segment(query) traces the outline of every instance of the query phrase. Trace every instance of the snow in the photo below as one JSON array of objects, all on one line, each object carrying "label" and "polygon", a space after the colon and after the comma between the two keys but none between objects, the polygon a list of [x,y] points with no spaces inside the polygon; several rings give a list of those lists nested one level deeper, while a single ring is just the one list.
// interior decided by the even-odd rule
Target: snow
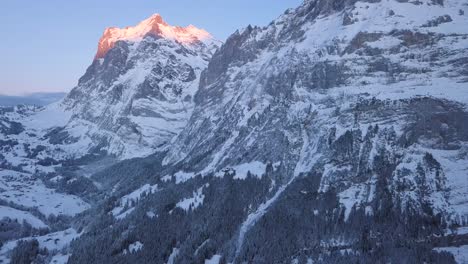
[{"label": "snow", "polygon": [[[344,206],[345,210],[345,221],[348,219],[352,208],[359,200],[353,198],[348,195],[348,192],[344,192],[340,194],[340,203]],[[345,197],[342,197],[343,196]]]},{"label": "snow", "polygon": [[389,49],[396,46],[400,45],[403,42],[399,39],[394,37],[385,36],[376,41],[368,43],[367,45],[373,48],[385,49]]},{"label": "snow", "polygon": [[173,248],[173,250],[171,254],[168,259],[167,264],[175,264],[175,259],[179,253],[180,250],[177,248]]},{"label": "snow", "polygon": [[61,254],[58,254],[53,257],[49,263],[50,264],[67,264],[70,256],[70,254],[65,255]]},{"label": "snow", "polygon": [[161,180],[161,181],[166,182],[171,181],[172,177],[171,175],[166,175],[162,177]]},{"label": "snow", "polygon": [[315,137],[315,139],[311,138],[311,137],[307,132],[303,126],[301,130],[302,141],[303,141],[301,149],[300,158],[295,167],[294,172],[294,176],[298,176],[302,173],[310,171],[319,159],[321,155],[317,150],[319,137]]},{"label": "snow", "polygon": [[215,255],[210,259],[205,260],[205,264],[219,264],[222,257],[221,255]]},{"label": "snow", "polygon": [[184,28],[171,26],[164,22],[159,14],[156,14],[141,22],[136,27],[116,28],[107,28],[104,33],[100,41],[98,55],[97,53],[97,58],[102,58],[108,50],[114,47],[115,43],[119,41],[131,41],[136,42],[140,41],[149,34],[154,34],[170,40],[175,40],[181,43],[192,44],[198,41],[202,41],[209,45],[213,43],[219,43],[219,41],[214,40],[212,36],[206,31],[198,28],[192,25],[190,25]]},{"label": "snow", "polygon": [[127,249],[124,250],[123,254],[132,254],[136,253],[142,249],[143,248],[143,244],[139,241],[136,242],[131,244],[130,244]]},{"label": "snow", "polygon": [[129,246],[129,252],[134,253],[132,252],[136,252],[142,249],[143,248],[143,244],[140,242],[138,241],[130,245]]},{"label": "snow", "polygon": [[149,211],[146,213],[147,217],[152,219],[156,217],[157,216],[154,212],[150,211]]},{"label": "snow", "polygon": [[227,141],[225,141],[220,150],[215,153],[213,158],[209,165],[201,172],[202,176],[209,173],[215,171],[216,166],[222,161],[225,156],[225,154],[230,147],[235,143],[237,138],[239,135],[239,131],[234,131],[231,136]]},{"label": "snow", "polygon": [[467,157],[463,157],[463,153],[468,146],[464,146],[461,150],[444,150],[428,149],[421,146],[421,150],[432,154],[435,159],[440,163],[444,171],[447,181],[446,185],[450,191],[449,199],[448,200],[451,209],[454,214],[450,217],[457,218],[458,216],[467,217],[468,215],[468,164]]},{"label": "snow", "polygon": [[[170,38],[147,39],[143,37],[146,33],[146,26],[141,26],[141,37],[137,34],[139,41],[130,44],[126,70],[112,83],[101,89],[95,88],[103,85],[98,74],[92,85],[84,84],[76,89],[90,90],[88,98],[68,99],[66,102],[69,107],[73,107],[74,117],[65,130],[80,138],[80,142],[87,143],[81,148],[84,153],[96,144],[97,139],[105,139],[110,143],[103,149],[121,159],[127,159],[147,156],[153,153],[156,149],[163,148],[184,128],[192,113],[193,107],[193,101],[187,98],[193,98],[198,89],[198,83],[201,71],[206,68],[211,52],[203,45],[185,45]],[[141,92],[147,93],[142,84],[146,81],[154,82],[156,78],[159,87],[174,87],[174,89],[160,89],[161,94],[142,97]],[[167,72],[185,74],[184,69],[188,64],[195,73],[195,79],[188,82],[181,79],[184,77],[166,78]],[[122,95],[114,102],[110,103],[99,98],[107,98],[113,89],[122,89]],[[181,45],[192,52],[185,54],[180,54]],[[163,72],[159,73],[152,72],[157,67],[161,67]],[[112,124],[103,129],[102,124],[108,122]],[[149,45],[158,47],[153,50],[147,50]],[[119,39],[118,29],[113,29]],[[183,28],[177,28],[176,32],[183,31]],[[130,27],[122,31],[132,31]],[[132,108],[131,114],[126,110]],[[106,36],[112,40],[112,36]],[[122,122],[123,118],[127,122]],[[86,121],[95,119],[91,122]]]},{"label": "snow", "polygon": [[155,185],[146,184],[129,194],[122,197],[121,202],[125,204],[131,201],[138,201],[141,197],[144,193],[145,194],[147,195],[152,194],[158,191],[158,186],[157,184]]},{"label": "snow", "polygon": [[465,246],[455,247],[450,247],[434,248],[434,250],[440,252],[445,251],[450,253],[454,255],[455,259],[456,262],[461,264],[468,263],[468,245],[463,245]]},{"label": "snow", "polygon": [[297,176],[295,176],[287,183],[279,188],[277,192],[270,199],[259,205],[259,207],[252,213],[248,215],[246,220],[241,224],[236,246],[236,258],[241,251],[244,242],[245,236],[248,232],[267,212],[269,208],[282,194],[291,183],[295,180]]},{"label": "snow", "polygon": [[201,187],[195,192],[194,192],[192,197],[184,199],[176,204],[176,207],[178,207],[186,211],[189,211],[190,209],[194,210],[203,204],[205,196],[203,193],[203,188],[209,186],[207,185]]},{"label": "snow", "polygon": [[[389,99],[392,100],[408,99],[417,97],[430,96],[437,98],[441,98],[462,103],[468,106],[468,89],[465,83],[460,83],[453,79],[441,77],[435,77],[428,80],[410,80],[389,84],[382,84],[376,83],[365,86],[350,86],[334,88],[330,89],[328,95],[337,95],[343,93],[350,95],[359,95],[365,92],[369,94],[369,98],[375,97],[376,99],[383,100]],[[443,87],[443,89],[437,89],[434,87]]]},{"label": "snow", "polygon": [[50,181],[56,183],[63,179],[63,176],[59,176],[61,175],[57,176],[56,176],[50,179]]},{"label": "snow", "polygon": [[[254,176],[261,178],[266,171],[266,164],[258,161],[252,161],[252,162],[240,164],[235,166],[230,167],[226,167],[218,171],[215,175],[217,177],[223,177],[225,172],[233,169],[236,173],[234,179],[242,180],[246,179],[248,171]],[[197,173],[180,171],[174,174],[176,180],[176,184],[182,183],[187,181],[193,178],[197,175],[201,175],[204,176],[208,174],[213,171],[217,164],[221,159],[221,155],[217,153],[211,163],[206,168],[201,171]],[[167,174],[163,179],[163,181],[168,181],[172,178]],[[232,142],[225,143],[224,148],[228,145],[233,143],[234,139]]]},{"label": "snow", "polygon": [[338,194],[339,199],[340,203],[344,206],[345,212],[345,221],[347,221],[354,205],[360,205],[361,202],[366,201],[366,196],[365,187],[362,185],[353,185],[348,189]]},{"label": "snow", "polygon": [[444,231],[446,231],[446,234],[453,235],[467,235],[468,233],[468,226],[464,226],[466,227],[459,227],[454,229],[450,228],[448,228]]},{"label": "snow", "polygon": [[467,235],[468,233],[468,227],[461,227],[457,229],[456,232],[458,235]]},{"label": "snow", "polygon": [[124,218],[133,212],[134,208],[135,207],[128,208],[125,212],[124,209],[125,209],[127,205],[131,205],[133,203],[137,203],[142,197],[142,195],[147,195],[152,194],[158,191],[158,184],[154,185],[146,184],[134,191],[122,197],[119,202],[119,206],[116,207],[111,211],[113,216],[114,216],[118,219],[122,219]]},{"label": "snow", "polygon": [[266,172],[266,164],[263,163],[258,161],[253,161],[255,162],[247,163],[235,166],[233,168],[236,172],[236,176],[233,178],[238,179],[244,179],[246,178],[249,171],[253,175],[260,177]]},{"label": "snow", "polygon": [[0,188],[3,190],[0,194],[0,199],[31,208],[36,207],[40,212],[46,216],[53,215],[66,215],[73,216],[90,208],[90,205],[77,196],[73,195],[57,193],[55,190],[47,188],[40,179],[37,179],[28,174],[7,170],[0,170]]},{"label": "snow", "polygon": [[266,169],[267,165],[261,162],[257,161],[252,161],[254,162],[245,163],[231,167],[228,167],[221,170],[217,173],[216,174],[217,177],[223,177],[226,170],[227,171],[231,171],[231,170],[235,171],[235,174],[234,179],[245,180],[247,177],[248,172],[250,172],[252,176],[256,176],[260,178],[261,178],[266,171]]},{"label": "snow", "polygon": [[176,180],[176,184],[177,184],[188,181],[190,179],[194,177],[195,177],[196,174],[195,173],[179,171],[180,172],[175,173],[174,175]]},{"label": "snow", "polygon": [[22,211],[12,208],[4,206],[0,206],[0,220],[6,217],[19,222],[17,223],[21,223],[24,221],[28,223],[34,228],[46,228],[48,227],[43,221],[31,214],[32,213]]},{"label": "snow", "polygon": [[[458,9],[466,9],[466,0],[445,1],[445,8],[437,5],[425,6],[422,13],[421,6],[390,0],[383,0],[379,3],[357,3],[353,14],[357,21],[353,25],[342,26],[342,13],[318,18],[314,21],[308,21],[304,26],[306,34],[301,43],[286,43],[279,52],[266,51],[258,55],[257,59],[247,64],[245,72],[239,67],[231,67],[232,77],[242,79],[239,83],[232,83],[232,91],[227,87],[222,99],[225,104],[238,100],[245,104],[245,99],[262,96],[261,87],[255,78],[240,78],[249,70],[256,76],[273,58],[281,60],[291,49],[311,55],[311,60],[337,61],[359,59],[353,54],[340,57],[326,55],[321,58],[315,54],[334,42],[342,49],[359,32],[367,31],[387,34],[395,29],[408,29],[425,33],[468,34],[468,17],[457,15]],[[64,147],[60,155],[75,153],[89,149],[93,142],[89,137],[98,135],[111,137],[109,152],[125,158],[151,154],[158,139],[171,138],[182,130],[193,110],[179,102],[176,106],[145,99],[132,100],[133,109],[149,109],[157,113],[164,113],[164,118],[144,116],[128,116],[128,120],[138,125],[138,136],[123,129],[117,132],[101,131],[98,125],[81,120],[70,122],[71,113],[62,110],[58,103],[25,119],[26,128],[43,136],[49,128],[66,125],[71,134],[80,138],[79,143]],[[434,68],[434,72],[423,74],[409,74],[407,79],[388,84],[381,73],[354,78],[344,87],[332,88],[326,91],[315,90],[300,94],[309,87],[298,87],[296,95],[304,100],[291,107],[291,115],[300,113],[309,98],[319,99],[327,96],[334,98],[341,94],[387,100],[396,100],[427,96],[451,100],[468,105],[468,86],[457,79],[447,77],[451,70]],[[44,214],[66,214],[73,215],[84,210],[89,206],[77,197],[59,194],[45,187],[42,182],[25,173],[0,171],[0,198],[30,207],[36,207]],[[418,151],[430,151],[441,164],[447,177],[449,191],[448,206],[437,199],[441,197],[430,197],[435,207],[450,208],[452,212],[464,216],[468,216],[468,169],[466,158],[460,157],[461,152],[453,151],[425,149],[418,146]],[[109,34],[100,40],[110,47],[119,40],[142,41],[145,35],[153,30],[156,19],[161,34],[166,38],[183,42],[191,42],[195,39],[210,39],[209,34],[192,26],[181,28],[166,25],[157,14],[137,26],[123,29],[112,28],[105,31]],[[245,179],[249,171],[260,178],[267,168],[263,162],[255,161],[234,165],[228,162],[232,151],[239,140],[239,131],[233,131],[230,138],[224,142],[211,158],[211,162],[200,174],[205,174],[218,171],[216,175],[222,177],[225,169],[233,169],[236,173],[235,179]],[[311,170],[319,158],[317,140],[321,137],[303,126],[299,135],[286,135],[294,143],[299,142],[302,146],[295,154],[298,158],[294,172],[294,177]],[[371,180],[365,184],[349,184],[337,195],[348,219],[352,207],[372,200],[375,187]],[[241,227],[237,244],[237,252],[241,250],[244,238],[249,230],[264,214],[287,187],[289,183],[280,188],[278,192],[249,215]],[[138,202],[143,193],[154,193],[158,187],[147,184],[120,199],[119,204],[111,213],[118,219],[122,219],[132,213],[135,208],[126,206]],[[135,87],[142,83],[151,72],[154,60],[135,64],[135,68],[121,75],[114,86],[124,84]],[[202,187],[194,192],[192,197],[181,200],[176,206],[186,211],[202,206],[205,198]],[[7,207],[0,207],[0,217],[7,214],[39,225],[44,223],[29,213]],[[434,50],[444,45],[459,53],[467,47],[468,41],[451,36],[434,45]],[[412,69],[420,69],[429,65],[427,61],[407,60],[392,54],[384,54],[390,61]],[[370,48],[389,49],[403,42],[395,37],[385,36],[375,41],[366,43]],[[265,101],[244,113],[237,126],[247,126],[249,119],[257,116],[269,102]],[[128,88],[123,97],[129,100],[108,108],[115,119],[121,118],[120,112],[133,98],[134,90]],[[419,28],[423,24],[440,15],[449,14],[455,21],[430,28]],[[414,153],[398,166],[397,170],[408,169],[415,172],[420,157]],[[329,179],[334,172],[347,171],[346,167],[340,168],[329,165],[324,170],[324,181],[320,186],[324,189],[335,179]],[[23,157],[27,154],[16,146],[14,150],[20,157],[8,156],[7,160],[13,164],[32,163]],[[436,249],[451,251],[463,262],[467,262],[467,247],[456,248],[452,247]],[[195,172],[180,171],[174,174],[177,183],[184,182],[196,176]],[[175,148],[178,153],[170,153],[164,161],[166,165],[179,160],[187,153]],[[107,110],[98,100],[92,113],[99,117]],[[180,60],[201,67],[205,66],[198,57]],[[365,73],[367,69],[364,65],[351,65],[357,73]],[[128,251],[139,250],[143,246],[139,241],[129,246]],[[288,16],[284,14],[276,24],[279,32]],[[173,263],[179,251],[175,247],[167,263]],[[215,124],[220,119],[207,110],[207,116]],[[218,263],[222,256],[216,255],[204,263]],[[193,95],[197,89],[196,85],[189,85],[187,94]],[[54,168],[43,168],[30,165],[26,169],[32,172],[37,168],[50,171]],[[338,136],[349,128],[337,125]],[[458,234],[467,234],[467,227],[457,229]],[[243,88],[246,94],[237,96],[239,86]],[[157,217],[154,212],[149,211],[145,214],[151,218]],[[372,214],[372,207],[365,206],[366,214]],[[262,32],[255,37],[259,41],[267,32]],[[401,194],[410,199],[414,193]],[[166,181],[172,179],[169,174],[162,178]],[[395,16],[389,16],[389,10],[395,11]],[[428,54],[416,52],[415,57]],[[134,50],[138,47],[138,43],[130,47]],[[232,166],[219,171],[226,164]],[[426,5],[429,1],[422,0],[421,4]],[[290,120],[302,120],[300,116]],[[61,180],[58,175],[52,181]],[[321,109],[313,109],[322,114]],[[252,135],[251,144],[256,139]]]},{"label": "snow", "polygon": [[135,209],[134,207],[131,208],[123,212],[119,212],[121,213],[115,214],[113,212],[113,215],[116,219],[121,220],[125,218],[132,213]]},{"label": "snow", "polygon": [[37,239],[41,247],[45,247],[46,248],[50,251],[55,250],[60,250],[64,248],[69,245],[72,241],[80,236],[81,235],[77,233],[75,229],[71,228],[66,230],[48,234],[43,236],[38,237],[34,237],[34,239]]},{"label": "snow", "polygon": [[30,131],[39,131],[56,127],[62,127],[66,125],[69,121],[71,119],[72,113],[68,111],[64,111],[63,106],[62,108],[61,102],[56,102],[45,107],[44,110],[40,111],[35,114],[28,117],[21,123]]},{"label": "snow", "polygon": [[[71,228],[66,230],[48,234],[43,236],[22,238],[22,239],[6,242],[0,250],[0,262],[8,263],[8,253],[15,248],[19,240],[29,240],[36,239],[39,243],[40,248],[46,248],[50,251],[59,251],[69,246],[72,241],[80,236],[75,229]],[[60,253],[57,258],[53,257],[58,261],[65,260],[65,256],[61,256]],[[57,263],[63,263],[62,261]]]}]

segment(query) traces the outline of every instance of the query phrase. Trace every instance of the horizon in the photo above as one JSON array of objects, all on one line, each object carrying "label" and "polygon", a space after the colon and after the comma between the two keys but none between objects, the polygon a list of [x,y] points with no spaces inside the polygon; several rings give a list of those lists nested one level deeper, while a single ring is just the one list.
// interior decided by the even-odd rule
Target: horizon
[{"label": "horizon", "polygon": [[[290,8],[298,6],[303,0],[272,1],[260,0],[253,3],[243,0],[232,3],[222,3],[206,0],[195,3],[187,0],[180,0],[176,2],[162,1],[140,1],[133,3],[131,7],[124,0],[94,2],[90,0],[83,0],[72,3],[63,3],[57,0],[49,0],[31,3],[24,0],[17,1],[7,0],[4,6],[9,12],[0,18],[0,23],[10,26],[0,28],[0,34],[8,37],[0,43],[0,55],[3,59],[0,70],[4,74],[0,75],[0,94],[10,96],[25,96],[36,93],[68,92],[77,85],[78,80],[85,72],[96,54],[98,42],[106,28],[134,26],[154,14],[160,14],[170,25],[183,27],[193,25],[210,33],[214,38],[223,41],[237,30],[250,25],[265,26]],[[26,4],[29,9],[23,9]],[[267,3],[269,8],[264,8]]]}]

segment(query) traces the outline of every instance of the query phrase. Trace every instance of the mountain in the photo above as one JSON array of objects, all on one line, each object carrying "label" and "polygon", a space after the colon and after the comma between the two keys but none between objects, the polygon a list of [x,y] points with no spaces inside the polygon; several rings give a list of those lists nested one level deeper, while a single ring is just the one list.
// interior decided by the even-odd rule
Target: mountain
[{"label": "mountain", "polygon": [[22,96],[14,96],[0,95],[0,106],[13,106],[22,104],[29,105],[44,106],[58,101],[65,97],[66,93],[33,93],[33,94]]},{"label": "mountain", "polygon": [[[160,41],[174,45],[186,45],[170,32],[189,30],[171,30],[157,15],[137,26],[140,30],[106,30],[94,62],[78,85],[63,102],[71,120],[56,134],[68,140],[76,127],[86,127],[92,144],[122,160],[90,159],[68,160],[79,168],[67,165],[42,177],[46,183],[58,178],[62,188],[88,200],[90,209],[64,223],[60,230],[78,238],[60,253],[36,254],[36,258],[64,258],[70,263],[458,263],[465,263],[468,250],[468,110],[468,27],[468,5],[463,0],[305,0],[298,8],[288,10],[266,27],[249,26],[232,34],[215,52],[207,41],[199,41],[181,56],[188,59],[200,49],[212,51],[202,67],[196,68],[198,60],[184,61],[188,66],[198,70],[191,86],[182,85],[182,96],[162,92],[160,83],[182,84],[183,68],[175,67],[178,74],[165,74],[159,78],[129,62],[136,58],[155,66],[163,50]],[[173,118],[175,126],[163,124],[149,133],[145,133],[149,119],[135,108],[157,109],[164,120],[172,113],[181,113],[180,98],[185,98],[184,90],[190,97],[188,111],[184,118]],[[151,102],[144,104],[136,92],[146,91],[146,80],[158,83],[158,96],[148,93]],[[13,250],[19,256],[29,253],[27,244]],[[157,42],[158,52],[146,48],[146,41]],[[14,248],[14,241],[6,244],[0,254]],[[161,98],[172,98],[170,112]],[[67,181],[78,181],[81,185],[68,187]],[[159,131],[161,127],[173,129],[166,134]],[[136,40],[136,46],[121,38]],[[51,237],[69,237],[60,232]],[[21,131],[21,121],[13,131]],[[39,246],[47,245],[38,237]],[[134,72],[144,72],[142,79]]]},{"label": "mountain", "polygon": [[193,97],[198,88],[198,82],[201,71],[206,67],[211,56],[219,44],[209,33],[193,26],[184,28],[171,26],[164,22],[160,15],[155,15],[135,26],[122,29],[114,28],[106,29],[100,41],[95,59],[77,85],[64,100],[65,109],[73,113],[69,132],[66,127],[63,132],[73,134],[77,127],[99,131],[91,136],[97,145],[106,145],[109,152],[121,157],[140,156],[151,153],[154,149],[167,143],[182,129],[190,116],[193,108]]},{"label": "mountain", "polygon": [[[74,248],[70,262],[141,262],[195,263],[207,261],[233,263],[343,263],[356,262],[441,263],[462,262],[467,248],[466,226],[467,216],[467,112],[467,29],[466,4],[461,1],[330,1],[313,0],[285,13],[266,27],[248,27],[233,34],[213,56],[207,68],[202,74],[193,112],[187,124],[167,151],[145,159],[112,167],[94,176],[117,188],[101,213],[115,216],[113,220],[107,218],[97,221],[99,226],[112,225],[98,233],[92,231],[84,235]],[[135,170],[140,167],[147,168],[133,174],[131,182],[120,169]],[[155,188],[140,195],[149,185]],[[95,248],[97,240],[105,246]]]},{"label": "mountain", "polygon": [[[161,15],[155,15],[133,27],[106,29],[99,43],[96,57],[76,87],[61,101],[43,108],[29,109],[27,114],[8,110],[11,114],[5,117],[5,122],[15,122],[27,127],[20,135],[4,135],[6,140],[13,140],[19,144],[26,144],[32,149],[39,147],[43,153],[57,164],[66,160],[77,159],[89,156],[101,156],[108,155],[120,159],[150,155],[158,148],[164,148],[171,139],[181,131],[193,111],[193,97],[198,88],[198,82],[201,71],[207,66],[210,57],[220,43],[214,39],[205,31],[192,26],[184,28],[171,26],[162,20]],[[27,154],[29,150],[4,150],[6,155],[17,156],[28,159]],[[18,166],[15,158],[11,166]]]},{"label": "mountain", "polygon": [[0,249],[0,261],[8,261],[10,252],[16,245],[15,239],[31,236],[42,236],[44,240],[76,238],[77,232],[63,227],[70,227],[74,217],[89,208],[101,198],[99,182],[88,179],[90,175],[122,159],[149,155],[159,148],[164,149],[169,141],[184,127],[193,109],[193,97],[198,88],[198,80],[201,72],[220,43],[205,31],[192,26],[184,28],[170,26],[157,14],[135,26],[122,29],[112,28],[106,30],[99,43],[96,57],[76,87],[62,100],[46,106],[24,105],[0,107],[0,207],[0,246],[9,239],[14,241]]}]

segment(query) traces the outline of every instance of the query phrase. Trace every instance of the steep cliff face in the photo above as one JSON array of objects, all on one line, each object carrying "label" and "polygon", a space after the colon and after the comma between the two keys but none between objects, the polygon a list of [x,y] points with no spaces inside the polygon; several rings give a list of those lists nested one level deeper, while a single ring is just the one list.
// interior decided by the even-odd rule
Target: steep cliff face
[{"label": "steep cliff face", "polygon": [[[158,191],[140,200],[128,210],[116,210],[118,227],[107,229],[103,235],[88,234],[77,246],[71,262],[89,261],[106,252],[89,248],[93,240],[109,241],[120,232],[141,225],[147,228],[129,231],[115,247],[113,260],[156,259],[163,262],[187,263],[215,260],[237,263],[344,263],[352,262],[454,262],[452,255],[441,251],[457,252],[453,246],[460,246],[463,253],[466,249],[467,198],[468,130],[467,96],[468,18],[465,14],[468,7],[464,1],[331,1],[311,0],[287,12],[264,28],[250,26],[233,34],[213,56],[207,68],[201,75],[199,89],[195,96],[195,107],[188,123],[167,151],[140,162],[153,164],[153,171],[138,174],[142,184],[158,184]],[[121,180],[115,168],[95,177],[119,183],[121,195],[131,193],[127,180]],[[146,245],[133,255],[118,254],[136,241]],[[125,199],[119,199],[113,205],[121,209]],[[155,242],[153,236],[165,238]],[[165,248],[156,253],[153,248]],[[464,256],[456,255],[458,262]]]},{"label": "steep cliff face", "polygon": [[[196,97],[197,109],[179,141],[180,149],[174,150],[166,162],[173,162],[193,155],[189,154],[192,149],[198,149],[203,145],[207,152],[220,144],[211,138],[225,138],[224,142],[241,130],[256,131],[252,127],[264,126],[266,121],[254,124],[264,116],[271,121],[281,115],[283,119],[274,130],[285,136],[289,133],[301,142],[300,125],[307,121],[307,111],[312,111],[321,106],[315,102],[321,97],[351,96],[393,100],[409,98],[416,95],[435,96],[465,103],[464,88],[466,84],[465,59],[467,55],[465,25],[467,17],[459,14],[459,10],[466,8],[461,1],[450,1],[443,5],[431,2],[365,1],[306,1],[300,8],[289,11],[265,28],[249,27],[232,35],[214,56],[201,79],[200,90]],[[452,21],[429,27],[426,23],[444,15],[450,16]],[[187,139],[196,134],[213,135],[199,140]],[[280,157],[275,157],[275,152],[264,159],[273,162],[279,161]],[[237,142],[250,136],[250,132],[235,138]],[[212,159],[212,155],[205,155],[206,166]],[[296,124],[296,129],[288,129],[289,121]],[[214,117],[214,113],[223,113],[220,118]],[[298,159],[289,159],[294,165]],[[276,139],[277,144],[287,141]],[[298,142],[297,147],[301,149],[302,143]],[[342,107],[339,101],[334,106]],[[235,144],[234,148],[246,145]],[[193,132],[201,129],[204,133]],[[356,102],[348,101],[349,106]],[[352,21],[346,21],[352,15]]]},{"label": "steep cliff face", "polygon": [[207,32],[191,26],[185,28],[169,26],[159,15],[155,15],[135,26],[122,29],[112,28],[107,29],[100,41],[96,58],[78,84],[63,102],[67,110],[73,112],[72,122],[77,126],[90,126],[99,132],[90,134],[111,153],[121,157],[142,156],[150,154],[157,148],[169,142],[184,126],[191,114],[193,106],[193,97],[198,88],[199,77],[219,43]]},{"label": "steep cliff face", "polygon": [[202,29],[199,29],[192,25],[186,27],[172,26],[166,23],[159,14],[154,14],[149,18],[141,22],[136,27],[127,27],[122,29],[113,27],[106,29],[98,44],[98,50],[94,59],[99,59],[104,58],[109,51],[116,46],[117,42],[122,41],[129,41],[133,42],[140,41],[148,36],[152,36],[156,38],[163,38],[185,44],[195,44],[202,42],[210,47],[217,41],[214,41],[212,36],[206,31]]},{"label": "steep cliff face", "polygon": [[[213,57],[207,69],[202,75],[193,116],[165,159],[165,164],[179,164],[183,171],[204,174],[243,164],[262,163],[281,164],[285,174],[284,182],[321,164],[327,175],[332,167],[331,179],[323,179],[344,189],[353,187],[353,181],[349,176],[343,186],[334,174],[352,174],[362,180],[361,174],[374,166],[373,159],[381,149],[389,150],[396,160],[394,177],[407,161],[412,176],[418,174],[417,166],[425,152],[434,152],[441,159],[462,155],[466,146],[466,126],[461,124],[466,121],[465,107],[468,100],[466,95],[468,43],[467,17],[460,12],[467,8],[462,1],[447,1],[443,3],[431,1],[404,2],[398,1],[307,1],[295,10],[290,10],[265,28],[249,27],[232,35]],[[448,179],[452,184],[460,179],[458,171]],[[373,137],[368,130],[377,125],[380,129]],[[441,164],[441,169],[452,170],[451,163]],[[338,162],[337,167],[331,166],[341,155],[344,162]],[[381,134],[391,133],[395,139],[387,139]],[[344,142],[349,142],[349,148],[342,150]],[[372,182],[372,175],[368,175],[367,183]],[[322,187],[326,189],[330,184],[324,182]]]},{"label": "steep cliff face", "polygon": [[[100,201],[101,187],[98,182],[90,179],[90,175],[120,160],[149,155],[160,149],[164,149],[173,137],[181,131],[193,111],[193,97],[197,90],[200,73],[207,65],[210,58],[220,43],[212,38],[210,34],[193,26],[184,28],[170,26],[157,14],[134,27],[107,29],[100,41],[95,59],[75,88],[61,101],[44,107],[22,106],[0,108],[0,262],[8,262],[17,239],[23,238],[29,241],[33,235],[40,241],[40,245],[54,252],[47,256],[45,263],[79,234],[73,229],[68,229],[75,216],[92,207],[93,202]],[[55,240],[53,245],[46,242]]]},{"label": "steep cliff face", "polygon": [[160,15],[154,15],[135,26],[122,29],[108,27],[100,40],[96,57],[74,89],[60,102],[28,113],[27,118],[22,115],[12,116],[12,121],[21,123],[31,121],[30,130],[26,131],[18,139],[34,145],[45,145],[49,151],[49,156],[57,160],[74,159],[90,154],[112,155],[120,159],[145,156],[153,153],[156,149],[165,147],[170,140],[182,130],[192,113],[194,96],[198,89],[199,78],[202,70],[206,67],[211,56],[221,43],[213,38],[209,33],[191,25],[185,28],[171,26],[164,22]]},{"label": "steep cliff face", "polygon": [[[64,124],[44,135],[45,139],[76,149],[86,141],[85,151],[105,151],[123,158],[155,153],[145,158],[123,161],[89,176],[88,180],[99,186],[99,199],[91,210],[77,218],[75,224],[83,230],[79,239],[73,242],[66,258],[73,263],[286,263],[463,263],[468,249],[468,110],[468,27],[468,5],[463,0],[306,0],[299,8],[289,10],[266,27],[248,27],[234,33],[214,54],[209,39],[186,37],[200,30],[172,28],[156,15],[133,29],[109,29],[102,37],[94,63],[62,104],[67,109]],[[32,109],[23,109],[18,118],[6,114],[0,132],[14,138],[35,126],[37,118],[29,118]],[[39,158],[51,155],[38,149]],[[29,123],[16,122],[28,116]]]}]

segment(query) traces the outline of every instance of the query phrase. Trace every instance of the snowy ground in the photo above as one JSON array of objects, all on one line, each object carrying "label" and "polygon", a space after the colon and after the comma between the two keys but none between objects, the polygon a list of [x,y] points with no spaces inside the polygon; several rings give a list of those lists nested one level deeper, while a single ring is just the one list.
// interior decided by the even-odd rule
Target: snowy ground
[{"label": "snowy ground", "polygon": [[40,179],[35,178],[28,174],[7,170],[1,170],[0,173],[0,195],[0,199],[31,208],[37,208],[40,212],[46,216],[53,215],[66,215],[73,216],[84,211],[90,207],[90,205],[77,196],[58,193],[55,190],[47,188]]},{"label": "snowy ground", "polygon": [[[80,236],[75,229],[71,228],[66,230],[48,234],[44,236],[33,237],[29,237],[20,239],[21,240],[29,240],[36,239],[39,243],[39,248],[47,248],[49,252],[53,253],[61,250],[67,247],[72,241]],[[11,241],[3,245],[3,246],[0,250],[0,263],[9,263],[9,252],[15,248],[17,243],[20,240],[14,240],[16,241]],[[58,263],[65,263],[69,256],[62,255],[58,253],[52,258]]]},{"label": "snowy ground", "polygon": [[20,223],[24,221],[28,223],[34,228],[40,229],[41,228],[47,228],[48,226],[41,220],[30,213],[12,208],[4,206],[0,206],[0,219],[5,218],[9,218],[13,220],[17,220],[19,224]]},{"label": "snowy ground", "polygon": [[204,187],[208,187],[208,183],[207,185],[200,188],[195,192],[194,192],[192,197],[184,199],[176,204],[176,206],[186,211],[193,210],[202,205],[203,205],[204,200],[205,196],[203,192]]},{"label": "snowy ground", "polygon": [[450,253],[453,254],[457,263],[462,264],[468,263],[468,245],[464,245],[466,246],[456,247],[450,247],[440,248],[436,248],[433,250],[440,252],[445,251]]},{"label": "snowy ground", "polygon": [[131,206],[137,203],[143,195],[148,195],[154,193],[158,191],[158,185],[154,185],[152,186],[148,184],[145,184],[145,185],[136,190],[129,194],[122,197],[119,202],[119,206],[116,207],[111,211],[113,216],[118,219],[122,219],[129,215],[134,210],[134,206]]}]

